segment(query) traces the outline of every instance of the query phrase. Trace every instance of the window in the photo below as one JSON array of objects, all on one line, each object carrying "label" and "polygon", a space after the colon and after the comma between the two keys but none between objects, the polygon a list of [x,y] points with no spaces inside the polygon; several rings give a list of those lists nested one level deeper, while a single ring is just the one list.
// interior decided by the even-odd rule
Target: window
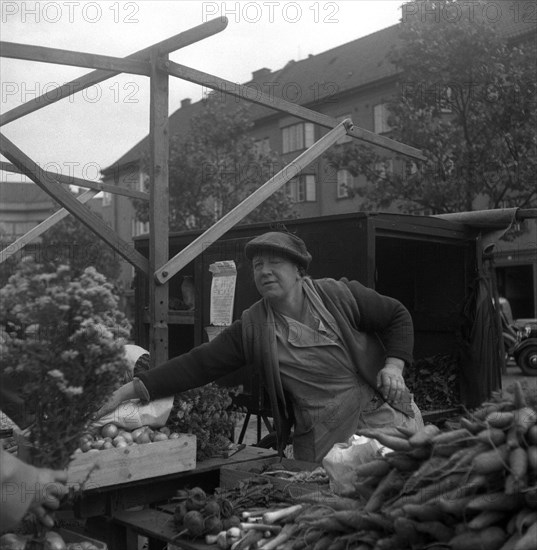
[{"label": "window", "polygon": [[300,123],[282,128],[282,152],[287,153],[305,149],[313,145],[314,141],[314,123]]},{"label": "window", "polygon": [[418,167],[414,161],[408,160],[405,163],[404,167],[405,171],[404,173],[405,179],[408,179],[415,175],[418,171]]},{"label": "window", "polygon": [[[354,139],[350,135],[346,135],[342,137],[336,142],[337,145],[350,142]],[[345,114],[343,115],[337,116],[336,119],[339,123],[346,119],[350,119],[352,118],[350,114]]]},{"label": "window", "polygon": [[337,199],[345,198],[349,197],[349,189],[352,189],[353,185],[353,177],[348,170],[337,170]]},{"label": "window", "polygon": [[132,219],[132,235],[133,237],[149,233],[149,222],[143,222],[136,220]]},{"label": "window", "polygon": [[286,193],[292,202],[316,202],[316,184],[315,175],[302,175],[288,181],[286,185]]},{"label": "window", "polygon": [[387,104],[383,103],[374,106],[374,132],[380,134],[385,133],[391,130],[391,128],[388,123],[389,112]]},{"label": "window", "polygon": [[102,200],[102,207],[109,206],[112,204],[112,193],[106,192],[103,191]]}]

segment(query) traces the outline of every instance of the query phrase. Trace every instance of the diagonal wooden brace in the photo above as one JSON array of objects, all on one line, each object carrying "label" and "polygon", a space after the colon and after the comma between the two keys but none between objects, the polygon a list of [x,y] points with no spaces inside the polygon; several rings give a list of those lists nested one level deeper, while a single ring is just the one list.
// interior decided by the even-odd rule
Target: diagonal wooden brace
[{"label": "diagonal wooden brace", "polygon": [[207,230],[155,272],[155,279],[157,283],[164,284],[196,257],[210,244],[214,242],[246,216],[287,182],[299,173],[328,149],[339,139],[347,134],[347,129],[351,127],[352,123],[349,119],[345,119],[321,138],[305,151],[250,195]]},{"label": "diagonal wooden brace", "polygon": [[150,72],[150,67],[147,61],[101,55],[91,53],[30,45],[0,41],[0,57],[66,65],[104,70],[149,76]]},{"label": "diagonal wooden brace", "polygon": [[107,243],[123,257],[138,269],[145,273],[149,273],[149,264],[147,259],[137,251],[128,243],[119,238],[113,230],[107,225],[93,212],[83,205],[67,190],[55,181],[48,180],[43,176],[41,168],[12,143],[8,138],[0,133],[0,152],[17,167],[29,178],[57,201],[67,210],[74,215],[91,230]]},{"label": "diagonal wooden brace", "polygon": [[[97,70],[89,73],[54,89],[54,93],[48,92],[8,111],[0,116],[0,127],[57,101],[111,78],[120,73],[103,70]],[[166,54],[195,43],[220,32],[227,27],[228,20],[224,17],[220,17],[192,28],[151,46],[129,55],[124,59],[149,60],[152,50],[157,51],[161,54]]]},{"label": "diagonal wooden brace", "polygon": [[[10,244],[7,247],[0,251],[0,264],[7,260],[7,259],[21,250],[32,241],[44,233],[50,228],[70,214],[64,207],[55,212],[50,216]],[[98,191],[90,190],[77,197],[77,199],[81,204],[85,204],[87,202],[100,192]]]},{"label": "diagonal wooden brace", "polygon": [[[124,196],[137,199],[148,201],[150,197],[148,193],[127,188],[95,181],[88,180],[70,175],[65,175],[49,171],[42,170],[43,176],[48,180],[56,181],[63,184],[77,186]],[[9,172],[21,174],[24,172],[12,164],[0,160],[0,169]]]},{"label": "diagonal wooden brace", "polygon": [[[307,121],[315,123],[327,128],[334,128],[340,123],[337,119],[265,93],[257,89],[248,86],[240,85],[195,69],[169,61],[162,60],[162,68],[171,75],[239,98],[277,110],[282,111]],[[427,159],[419,149],[353,125],[348,131],[347,134],[362,141],[396,152],[417,160],[426,161]]]}]

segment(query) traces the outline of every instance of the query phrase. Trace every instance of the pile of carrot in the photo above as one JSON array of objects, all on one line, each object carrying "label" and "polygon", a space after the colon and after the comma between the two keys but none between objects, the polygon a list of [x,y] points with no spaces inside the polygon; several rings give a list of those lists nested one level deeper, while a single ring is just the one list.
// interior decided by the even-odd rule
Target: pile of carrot
[{"label": "pile of carrot", "polygon": [[498,393],[477,410],[467,413],[454,424],[442,429],[431,423],[416,433],[403,428],[361,430],[358,434],[376,439],[392,451],[355,468],[355,482],[345,496],[326,495],[318,492],[296,498],[302,509],[287,524],[283,537],[274,548],[278,550],[435,550],[536,550],[537,543],[537,411],[527,405],[520,385],[516,384],[514,395]]}]

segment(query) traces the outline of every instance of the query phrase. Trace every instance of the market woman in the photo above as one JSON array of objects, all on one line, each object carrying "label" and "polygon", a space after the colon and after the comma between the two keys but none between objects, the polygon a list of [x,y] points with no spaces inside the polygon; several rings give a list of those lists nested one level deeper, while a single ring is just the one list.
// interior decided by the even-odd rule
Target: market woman
[{"label": "market woman", "polygon": [[379,294],[355,281],[327,279],[313,280],[305,274],[312,258],[303,241],[295,235],[284,232],[268,232],[248,242],[245,248],[246,257],[251,260],[255,284],[262,298],[244,312],[241,317],[214,339],[139,376],[116,391],[109,402],[99,412],[99,417],[113,410],[124,400],[136,398],[147,401],[182,392],[208,383],[246,365],[260,370],[271,404],[279,451],[283,452],[293,428],[293,455],[295,459],[320,462],[335,443],[345,442],[358,428],[401,425],[418,428],[422,426],[421,416],[403,380],[403,367],[412,360],[413,328],[409,312],[396,300]]}]

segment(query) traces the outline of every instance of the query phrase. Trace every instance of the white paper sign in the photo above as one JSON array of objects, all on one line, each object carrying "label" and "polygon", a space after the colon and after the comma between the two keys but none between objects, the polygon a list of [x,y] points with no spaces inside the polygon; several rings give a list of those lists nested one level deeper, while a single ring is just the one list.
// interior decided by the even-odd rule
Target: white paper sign
[{"label": "white paper sign", "polygon": [[213,276],[211,287],[210,318],[211,325],[216,326],[227,326],[232,324],[233,308],[237,274],[235,262],[231,260],[229,261],[222,261],[216,262],[210,265],[209,269]]}]

